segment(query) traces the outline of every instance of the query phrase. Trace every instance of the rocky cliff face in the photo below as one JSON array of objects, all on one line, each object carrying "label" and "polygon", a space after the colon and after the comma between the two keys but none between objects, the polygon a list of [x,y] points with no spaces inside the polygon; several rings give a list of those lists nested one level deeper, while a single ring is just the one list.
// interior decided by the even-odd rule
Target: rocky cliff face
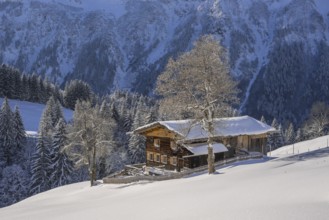
[{"label": "rocky cliff face", "polygon": [[[77,78],[87,81],[100,93],[105,93],[115,88],[128,89],[144,93],[151,93],[157,76],[163,69],[168,59],[189,50],[196,39],[205,34],[213,34],[228,49],[233,77],[240,81],[241,95],[241,110],[249,114],[257,116],[264,114],[269,117],[277,116],[284,120],[300,120],[314,100],[329,98],[329,93],[317,92],[316,75],[323,75],[321,80],[324,84],[327,79],[325,68],[319,71],[320,57],[324,58],[321,65],[326,65],[326,49],[328,42],[328,21],[329,3],[321,0],[114,0],[25,0],[23,1],[0,1],[0,62],[13,65],[26,72],[37,72],[61,84],[70,79]],[[303,96],[307,89],[309,94]]]}]

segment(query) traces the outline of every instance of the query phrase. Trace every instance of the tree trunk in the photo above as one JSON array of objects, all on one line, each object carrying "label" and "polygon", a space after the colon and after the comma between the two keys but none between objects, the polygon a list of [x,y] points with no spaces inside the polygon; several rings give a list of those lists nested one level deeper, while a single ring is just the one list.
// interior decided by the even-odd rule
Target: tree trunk
[{"label": "tree trunk", "polygon": [[94,183],[93,182],[92,174],[92,170],[89,171],[90,181],[90,186],[92,187]]},{"label": "tree trunk", "polygon": [[92,162],[93,164],[92,159],[93,159],[89,153],[87,154],[89,154],[88,157],[88,172],[90,180],[90,184],[91,188],[93,185],[92,170]]},{"label": "tree trunk", "polygon": [[91,187],[94,186],[94,182],[96,181],[96,170],[97,172],[96,163],[96,146],[94,146],[93,148],[92,146],[92,151],[91,158],[89,164],[89,174]]},{"label": "tree trunk", "polygon": [[212,142],[208,142],[208,173],[211,174],[215,173],[215,172],[214,159],[215,161],[213,150]]},{"label": "tree trunk", "polygon": [[214,164],[215,158],[213,150],[213,145],[212,147],[213,141],[213,135],[214,131],[213,122],[213,116],[212,107],[210,104],[209,100],[207,100],[207,107],[205,112],[204,110],[204,119],[206,119],[206,123],[205,121],[206,126],[204,126],[205,128],[208,132],[208,169],[208,173],[211,174],[215,172],[215,168]]},{"label": "tree trunk", "polygon": [[90,175],[91,181],[91,186],[94,186],[94,181],[96,181],[96,146],[93,147],[93,152],[91,170],[91,177]]}]

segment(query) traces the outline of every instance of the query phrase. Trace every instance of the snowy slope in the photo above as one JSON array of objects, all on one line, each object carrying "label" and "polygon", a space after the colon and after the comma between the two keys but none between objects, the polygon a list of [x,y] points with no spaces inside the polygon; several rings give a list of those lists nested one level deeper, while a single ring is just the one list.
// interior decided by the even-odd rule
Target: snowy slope
[{"label": "snowy slope", "polygon": [[[18,105],[23,120],[24,126],[26,131],[31,131],[33,132],[38,131],[39,124],[43,110],[44,110],[45,106],[44,104],[33,103],[24,101],[14,100],[9,100],[9,103],[13,111],[16,105],[17,107]],[[63,109],[63,113],[66,121],[68,121],[72,120],[73,116],[73,111],[68,109]],[[3,99],[4,98],[0,98],[0,105],[2,105]]]},{"label": "snowy slope", "polygon": [[314,139],[296,143],[293,145],[289,145],[281,147],[273,151],[268,153],[268,156],[279,157],[284,157],[289,156],[295,154],[300,154],[324,148],[328,148],[329,144],[329,135],[325,136],[324,136]]},{"label": "snowy slope", "polygon": [[[324,220],[329,218],[329,194],[327,189],[329,182],[329,149],[326,148],[308,153],[301,158],[295,157],[289,157],[272,160],[256,160],[241,162],[218,170],[218,174],[212,175],[202,174],[183,179],[158,182],[144,182],[127,185],[99,185],[90,189],[87,182],[62,187],[34,196],[7,208],[0,209],[0,219],[12,220],[17,219],[59,219],[63,220],[80,219],[118,219],[122,220],[139,219],[143,220],[154,219],[246,219],[256,220],[261,219],[294,219],[307,220],[311,219]],[[314,140],[313,142],[309,142],[310,146],[317,145],[319,140]]]}]

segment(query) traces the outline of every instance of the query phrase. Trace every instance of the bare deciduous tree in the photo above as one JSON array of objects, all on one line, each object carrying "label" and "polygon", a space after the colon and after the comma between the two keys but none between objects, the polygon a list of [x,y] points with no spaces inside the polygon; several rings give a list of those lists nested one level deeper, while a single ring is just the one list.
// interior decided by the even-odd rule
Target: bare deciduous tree
[{"label": "bare deciduous tree", "polygon": [[215,172],[214,165],[214,155],[212,146],[214,129],[213,122],[214,117],[225,116],[226,109],[231,109],[231,105],[238,102],[237,95],[238,91],[236,86],[236,82],[232,79],[229,73],[229,67],[226,54],[224,48],[211,36],[208,35],[203,37],[195,43],[195,47],[189,52],[182,55],[176,60],[170,59],[164,72],[158,77],[156,91],[159,95],[163,97],[160,104],[160,111],[168,118],[174,119],[188,117],[193,117],[202,124],[203,128],[208,132],[208,163],[209,173]]},{"label": "bare deciduous tree", "polygon": [[97,158],[101,155],[105,153],[107,149],[106,146],[109,146],[112,142],[107,138],[106,133],[108,129],[108,125],[106,121],[102,119],[99,110],[97,106],[93,108],[89,102],[82,102],[78,101],[75,107],[74,118],[72,127],[69,135],[70,143],[66,148],[66,149],[70,150],[71,155],[75,157],[77,165],[87,165],[90,177],[91,185],[92,187],[96,179],[97,169]]}]

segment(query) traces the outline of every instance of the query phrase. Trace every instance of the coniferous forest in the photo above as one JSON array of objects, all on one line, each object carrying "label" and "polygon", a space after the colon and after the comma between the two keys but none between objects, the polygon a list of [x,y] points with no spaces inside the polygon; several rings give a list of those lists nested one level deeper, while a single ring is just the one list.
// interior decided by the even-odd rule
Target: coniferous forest
[{"label": "coniferous forest", "polygon": [[[136,128],[158,119],[158,106],[155,100],[138,94],[120,91],[116,91],[111,94],[101,97],[96,96],[87,84],[79,80],[74,80],[67,84],[62,90],[57,86],[35,75],[22,74],[17,70],[3,64],[0,69],[0,97],[6,97],[1,107],[0,120],[0,207],[9,205],[35,194],[63,185],[90,179],[89,170],[89,165],[85,163],[88,159],[88,152],[80,146],[75,134],[84,130],[82,124],[88,123],[99,122],[94,134],[95,141],[105,143],[97,146],[97,153],[95,159],[95,179],[100,179],[121,169],[126,164],[145,162],[144,146],[145,138],[129,133]],[[27,137],[18,107],[12,110],[9,105],[10,99],[17,99],[31,102],[44,103],[45,107],[39,125],[38,137]],[[65,121],[62,111],[63,107],[75,109],[73,120],[69,122]],[[87,115],[88,119],[83,117]]]}]

